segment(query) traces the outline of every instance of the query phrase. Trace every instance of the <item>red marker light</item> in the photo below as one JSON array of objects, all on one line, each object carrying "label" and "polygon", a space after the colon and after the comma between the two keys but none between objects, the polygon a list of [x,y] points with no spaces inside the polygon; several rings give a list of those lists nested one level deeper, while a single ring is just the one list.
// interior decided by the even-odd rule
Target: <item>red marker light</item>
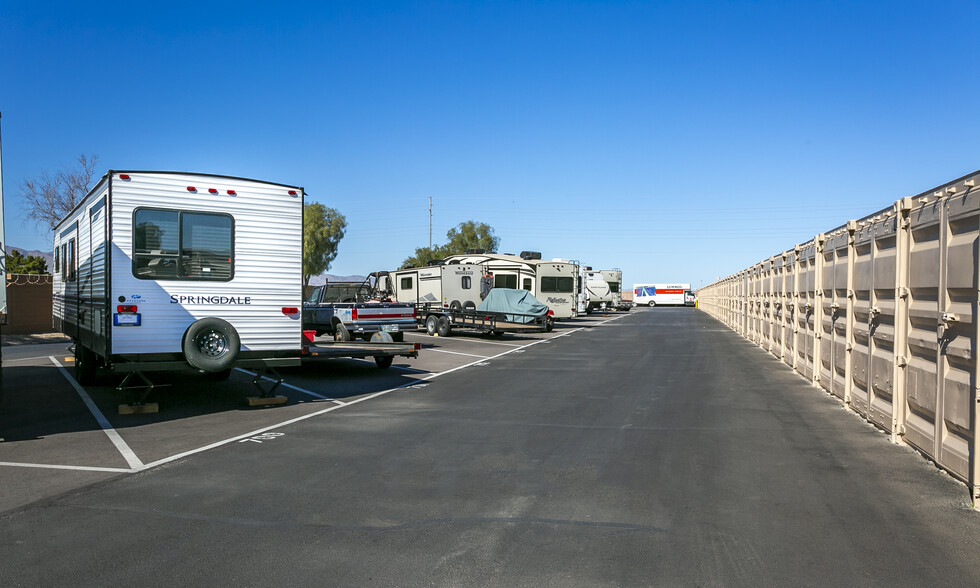
[{"label": "red marker light", "polygon": [[282,307],[282,313],[285,315],[295,314],[299,313],[299,309],[296,307]]},{"label": "red marker light", "polygon": [[187,188],[186,188],[188,192],[196,192],[196,187],[192,186],[187,186]]},{"label": "red marker light", "polygon": [[234,196],[237,195],[236,191],[234,190],[227,190],[227,194],[230,195]]},{"label": "red marker light", "polygon": [[298,193],[294,190],[290,190],[289,189],[288,194],[292,196],[296,196],[297,194]]},{"label": "red marker light", "polygon": [[218,190],[213,188],[211,188],[207,191],[211,194],[217,194],[218,192]]},{"label": "red marker light", "polygon": [[137,312],[137,305],[120,305],[116,307],[118,313],[133,313]]},{"label": "red marker light", "polygon": [[130,178],[131,177],[127,174],[120,174],[119,178],[123,180],[129,180]]}]

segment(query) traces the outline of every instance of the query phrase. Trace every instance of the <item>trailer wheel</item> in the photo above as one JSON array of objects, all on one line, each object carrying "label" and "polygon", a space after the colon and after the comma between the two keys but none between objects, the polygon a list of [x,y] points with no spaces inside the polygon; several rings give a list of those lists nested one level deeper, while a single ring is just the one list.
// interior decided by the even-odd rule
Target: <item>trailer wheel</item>
[{"label": "trailer wheel", "polygon": [[82,385],[94,384],[96,377],[96,373],[95,356],[94,352],[80,344],[76,344],[74,358],[75,363],[74,368],[74,375],[77,382]]},{"label": "trailer wheel", "polygon": [[347,342],[351,341],[351,336],[348,330],[344,324],[338,322],[334,327],[334,341],[339,342]]},{"label": "trailer wheel", "polygon": [[466,301],[463,305],[464,310],[475,310],[476,306],[474,302],[470,301]]},{"label": "trailer wheel", "polygon": [[548,316],[546,320],[545,329],[546,332],[550,332],[553,330],[554,326],[554,321],[553,317]]},{"label": "trailer wheel", "polygon": [[450,303],[449,309],[452,310],[457,311],[461,309],[462,307],[461,303],[457,300],[455,300]]},{"label": "trailer wheel", "polygon": [[449,337],[451,329],[449,321],[447,317],[443,316],[438,318],[438,322],[437,331],[438,335],[442,337]]},{"label": "trailer wheel", "polygon": [[241,347],[240,338],[234,327],[226,321],[215,317],[208,317],[197,321],[191,324],[184,336],[182,347],[186,360],[191,366],[206,372],[220,372],[230,368],[231,364],[236,360]]},{"label": "trailer wheel", "polygon": [[426,329],[427,334],[431,336],[437,332],[438,328],[438,317],[435,315],[429,315],[426,319],[425,323]]}]

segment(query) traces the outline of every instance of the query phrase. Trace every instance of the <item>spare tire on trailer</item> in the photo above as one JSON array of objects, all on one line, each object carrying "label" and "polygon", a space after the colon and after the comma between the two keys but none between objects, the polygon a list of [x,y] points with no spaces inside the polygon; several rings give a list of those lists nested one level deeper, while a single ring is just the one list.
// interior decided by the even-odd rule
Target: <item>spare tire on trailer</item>
[{"label": "spare tire on trailer", "polygon": [[182,348],[186,361],[193,367],[206,372],[219,372],[230,368],[233,362],[237,359],[241,345],[239,335],[233,326],[226,321],[215,317],[209,317],[193,322],[186,332],[183,339]]}]

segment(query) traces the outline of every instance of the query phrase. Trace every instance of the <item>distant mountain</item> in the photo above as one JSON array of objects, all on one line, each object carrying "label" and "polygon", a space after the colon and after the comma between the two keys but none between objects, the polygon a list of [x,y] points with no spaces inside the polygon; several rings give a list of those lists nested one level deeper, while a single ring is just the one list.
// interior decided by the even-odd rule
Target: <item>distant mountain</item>
[{"label": "distant mountain", "polygon": [[29,250],[19,247],[7,245],[6,252],[9,252],[15,249],[21,252],[25,257],[36,256],[42,257],[46,262],[46,266],[49,273],[53,272],[54,263],[53,262],[53,252],[46,252],[35,250]]}]

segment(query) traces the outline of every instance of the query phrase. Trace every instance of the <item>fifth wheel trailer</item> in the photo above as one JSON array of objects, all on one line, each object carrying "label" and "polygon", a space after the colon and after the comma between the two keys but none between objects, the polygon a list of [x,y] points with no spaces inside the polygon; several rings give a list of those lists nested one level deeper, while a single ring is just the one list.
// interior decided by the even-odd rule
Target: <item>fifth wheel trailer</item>
[{"label": "fifth wheel trailer", "polygon": [[300,364],[304,188],[222,175],[152,171],[109,171],[76,207],[54,229],[53,326],[75,342],[76,376],[82,384],[94,379],[96,366],[127,374],[161,370],[190,369],[225,377],[232,367],[247,366],[263,369]]}]

